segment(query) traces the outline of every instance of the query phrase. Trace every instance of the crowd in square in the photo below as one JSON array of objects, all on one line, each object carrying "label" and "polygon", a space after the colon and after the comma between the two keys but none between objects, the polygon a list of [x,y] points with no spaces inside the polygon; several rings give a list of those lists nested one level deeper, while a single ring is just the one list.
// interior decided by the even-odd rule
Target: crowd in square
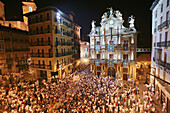
[{"label": "crowd in square", "polygon": [[[149,89],[143,93],[144,101],[140,101],[142,97],[139,96],[139,87],[131,85],[127,82],[126,82],[121,79],[115,79],[109,76],[99,76],[89,73],[89,67],[83,70],[82,70],[80,69],[86,67],[82,64],[79,68],[81,71],[72,74],[63,79],[59,79],[53,76],[46,80],[38,81],[40,80],[32,81],[27,81],[18,80],[17,83],[13,84],[8,87],[2,86],[0,89],[0,108],[3,113],[45,113],[49,112],[54,113],[146,113],[157,113],[156,109],[153,105],[152,98],[154,90]],[[74,76],[78,76],[79,79],[73,81]]]}]

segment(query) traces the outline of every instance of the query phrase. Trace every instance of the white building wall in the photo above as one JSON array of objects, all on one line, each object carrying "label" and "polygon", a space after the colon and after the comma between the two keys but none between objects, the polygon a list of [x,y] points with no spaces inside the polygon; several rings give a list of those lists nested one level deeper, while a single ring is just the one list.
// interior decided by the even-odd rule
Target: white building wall
[{"label": "white building wall", "polygon": [[[156,52],[156,49],[160,49],[161,51],[161,56],[160,60],[163,62],[165,61],[164,57],[165,57],[164,53],[167,53],[166,62],[167,63],[165,64],[170,64],[170,4],[170,2],[168,7],[167,5],[167,0],[158,0],[158,3],[157,3],[155,7],[151,9],[152,11],[152,40],[151,63],[151,67],[154,67],[152,68],[151,69],[151,73],[154,74],[153,72],[155,71],[155,75],[166,81],[170,83],[170,68],[166,67],[164,67],[161,63],[157,62],[156,61],[156,57],[160,56],[159,55],[157,50]],[[170,100],[170,92],[167,91],[169,90],[165,90],[170,88],[165,82],[158,82],[161,81],[156,79],[155,81],[156,89],[158,85],[159,91],[162,91],[165,95],[165,101],[167,104],[167,98],[169,98]],[[167,47],[158,46],[158,42],[159,43],[165,42],[165,33],[168,32],[167,41],[169,44],[167,43],[168,44]],[[168,21],[169,26],[166,26],[159,30],[158,27],[159,26],[166,21],[167,19]],[[154,83],[154,77],[151,76],[151,82]],[[161,13],[161,7],[163,3],[163,10]],[[167,13],[169,10],[169,15],[167,18]],[[161,23],[161,19],[162,17],[162,21]],[[161,33],[161,37],[160,39],[160,35]],[[157,12],[157,17],[156,15]],[[155,57],[155,62],[154,60]],[[169,102],[168,104],[170,105]],[[155,1],[154,3],[156,3]],[[155,45],[156,43],[156,47]],[[158,90],[157,88],[156,90]]]}]

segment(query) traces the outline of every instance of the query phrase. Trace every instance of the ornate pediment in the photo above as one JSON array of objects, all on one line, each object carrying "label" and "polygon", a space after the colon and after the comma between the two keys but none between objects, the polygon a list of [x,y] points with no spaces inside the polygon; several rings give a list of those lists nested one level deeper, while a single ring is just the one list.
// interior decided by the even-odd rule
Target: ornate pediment
[{"label": "ornate pediment", "polygon": [[[129,28],[124,27],[123,25],[124,21],[122,17],[122,15],[119,10],[117,10],[113,12],[113,9],[111,8],[107,8],[111,11],[107,12],[106,12],[102,15],[100,25],[102,26],[98,27],[100,26],[96,27],[95,25],[95,21],[93,19],[92,24],[92,28],[90,33],[89,36],[95,35],[99,34],[98,32],[100,28],[101,33],[100,34],[102,34],[105,32],[102,32],[104,28],[105,30],[106,35],[107,34],[110,33],[110,28],[112,29],[112,33],[115,34],[118,32],[121,33],[132,33],[136,32],[136,30],[134,26],[134,18],[133,16],[129,17],[129,21],[128,19],[129,24]],[[119,31],[116,30],[120,29],[119,30]]]}]

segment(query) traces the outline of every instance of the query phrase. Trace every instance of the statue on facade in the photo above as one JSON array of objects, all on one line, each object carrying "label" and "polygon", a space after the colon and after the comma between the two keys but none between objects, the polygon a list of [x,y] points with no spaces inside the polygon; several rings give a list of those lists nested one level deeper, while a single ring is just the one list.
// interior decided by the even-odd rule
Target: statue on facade
[{"label": "statue on facade", "polygon": [[116,14],[115,14],[118,19],[122,20],[122,14],[118,11],[120,10],[116,10]]},{"label": "statue on facade", "polygon": [[134,26],[134,22],[135,20],[133,15],[132,14],[130,18],[129,16],[129,20],[130,26],[128,27],[133,28]]},{"label": "statue on facade", "polygon": [[102,23],[106,18],[107,20],[107,12],[105,12],[102,17],[102,21],[101,19]]},{"label": "statue on facade", "polygon": [[92,26],[91,33],[95,33],[95,30],[96,26],[95,25],[96,21],[92,20],[91,24]]},{"label": "statue on facade", "polygon": [[113,15],[113,11],[112,7],[110,8],[106,8],[110,10],[110,15]]}]

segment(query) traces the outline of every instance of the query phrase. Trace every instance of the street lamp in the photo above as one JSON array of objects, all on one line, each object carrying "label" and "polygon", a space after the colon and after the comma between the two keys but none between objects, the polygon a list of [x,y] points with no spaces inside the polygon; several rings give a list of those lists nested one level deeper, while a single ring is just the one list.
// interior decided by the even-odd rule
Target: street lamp
[{"label": "street lamp", "polygon": [[147,81],[147,73],[146,76],[146,80],[144,84],[146,85],[147,84],[148,86],[149,83]]},{"label": "street lamp", "polygon": [[[146,73],[146,81],[144,83],[145,85],[149,85],[148,81],[147,80],[147,71]],[[146,68],[147,63],[142,63],[146,66],[143,68]],[[145,70],[144,69],[144,71],[145,71]]]}]

